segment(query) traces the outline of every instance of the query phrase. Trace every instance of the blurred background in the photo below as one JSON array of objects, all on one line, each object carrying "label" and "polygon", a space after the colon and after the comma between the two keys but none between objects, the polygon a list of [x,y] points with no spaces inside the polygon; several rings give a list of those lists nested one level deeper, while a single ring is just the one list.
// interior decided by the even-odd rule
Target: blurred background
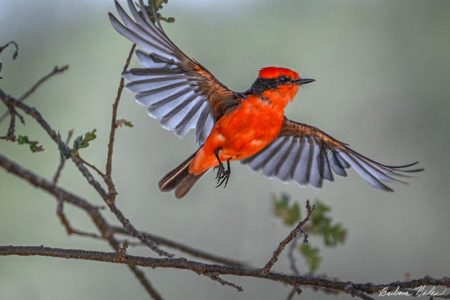
[{"label": "blurred background", "polygon": [[[135,127],[118,130],[113,173],[119,194],[117,204],[138,228],[221,255],[261,267],[290,230],[273,216],[271,195],[287,192],[304,207],[305,199],[320,199],[332,208],[332,217],[349,229],[346,244],[323,252],[324,258],[319,272],[342,280],[384,282],[404,279],[406,272],[413,277],[449,275],[450,265],[450,196],[450,2],[439,0],[362,1],[358,0],[221,1],[205,0],[193,1],[171,0],[162,13],[176,18],[175,24],[163,24],[167,33],[178,46],[214,73],[224,84],[237,91],[246,90],[255,79],[259,68],[272,65],[290,67],[318,81],[303,88],[286,112],[290,118],[319,127],[367,156],[388,164],[401,164],[419,160],[425,171],[409,181],[410,185],[394,184],[395,193],[386,193],[372,188],[352,172],[349,178],[340,178],[318,190],[267,179],[238,163],[233,164],[233,175],[226,189],[215,189],[214,175],[209,172],[186,198],[178,200],[168,193],[160,193],[156,185],[160,177],[190,155],[196,147],[192,134],[182,141],[160,127],[157,121],[148,118],[144,109],[134,103],[132,93],[125,91],[118,116],[132,121]],[[131,45],[110,27],[107,11],[114,11],[113,1],[62,0],[22,1],[0,0],[0,45],[14,39],[20,46],[19,58],[11,63],[9,48],[0,58],[3,63],[1,89],[17,97],[56,65],[70,64],[69,71],[50,80],[29,99],[64,136],[72,128],[77,136],[96,128],[99,136],[81,156],[99,166],[104,166],[111,108],[123,63]],[[109,264],[34,257],[0,257],[0,299],[142,299],[148,296],[126,267]],[[55,214],[55,199],[0,169],[0,245],[43,245],[111,251],[103,242],[75,237],[67,237]],[[225,277],[244,286],[243,294],[187,271],[155,269],[145,271],[160,293],[167,299],[284,299],[291,288],[270,281]],[[27,126],[18,132],[40,141],[46,152],[32,154],[27,147],[0,141],[0,152],[50,179],[59,162],[59,151],[32,120],[27,119]],[[61,185],[101,205],[101,200],[69,162],[61,178]],[[92,230],[91,222],[84,214],[67,206],[67,213],[76,228]],[[350,296],[333,297],[305,289],[301,299],[346,299]],[[284,255],[273,270],[289,273],[289,264]],[[4,122],[0,127],[0,132],[5,133],[8,125]],[[139,250],[133,253],[153,255],[147,251]],[[311,243],[321,246],[322,241],[311,239]],[[305,271],[304,263],[300,260],[300,271]]]}]

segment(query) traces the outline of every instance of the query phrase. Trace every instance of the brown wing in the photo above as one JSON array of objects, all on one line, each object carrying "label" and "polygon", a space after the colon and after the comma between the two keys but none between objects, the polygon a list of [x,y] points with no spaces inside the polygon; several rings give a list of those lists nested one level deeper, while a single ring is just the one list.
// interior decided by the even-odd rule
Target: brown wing
[{"label": "brown wing", "polygon": [[122,23],[113,15],[109,12],[109,17],[112,25],[116,31],[137,45],[140,49],[135,52],[144,68],[132,69],[122,75],[128,82],[126,87],[136,93],[136,101],[146,107],[149,115],[160,121],[162,127],[173,132],[178,136],[185,136],[191,129],[195,129],[197,142],[201,145],[208,135],[215,121],[220,118],[225,110],[236,105],[236,97],[234,93],[218,81],[214,76],[198,63],[187,56],[167,37],[158,19],[154,23],[148,14],[142,1],[138,1],[141,11],[136,8],[132,0],[128,0],[129,9],[134,20],[127,14],[117,1],[115,1],[117,11]]},{"label": "brown wing", "polygon": [[383,182],[392,181],[403,182],[397,177],[409,177],[405,173],[422,171],[424,169],[409,169],[418,162],[400,166],[390,166],[379,163],[364,156],[351,149],[347,145],[333,138],[315,127],[295,122],[285,118],[281,132],[278,138],[260,153],[243,161],[244,164],[248,164],[250,168],[256,171],[262,171],[264,175],[277,178],[283,181],[294,181],[301,185],[309,184],[320,189],[324,180],[334,181],[333,173],[342,176],[347,176],[346,169],[352,168],[367,182],[374,187],[387,191],[394,191]]}]

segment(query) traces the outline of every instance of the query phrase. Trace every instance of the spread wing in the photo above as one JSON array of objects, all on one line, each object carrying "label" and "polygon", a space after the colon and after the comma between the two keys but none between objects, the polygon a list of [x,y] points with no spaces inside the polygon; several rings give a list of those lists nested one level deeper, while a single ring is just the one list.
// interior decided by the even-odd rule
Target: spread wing
[{"label": "spread wing", "polygon": [[[140,12],[135,6],[132,0],[128,0],[128,5],[133,19],[127,14],[116,0],[115,3],[121,22],[109,12],[109,17],[112,25],[116,31],[137,45],[140,49],[136,51],[136,56],[144,68],[132,69],[122,75],[128,82],[126,87],[136,93],[136,101],[146,107],[149,115],[153,118],[159,120],[163,128],[173,132],[180,137],[185,136],[191,129],[195,129],[196,139],[199,144],[203,143],[212,128],[215,121],[228,109],[236,105],[236,97],[234,93],[218,81],[214,76],[198,63],[187,56],[171,41],[165,33],[157,17],[152,20],[141,0],[139,2]],[[154,7],[152,17],[156,15]]]},{"label": "spread wing", "polygon": [[317,188],[321,187],[324,180],[334,181],[333,173],[342,176],[347,176],[347,169],[352,168],[367,182],[374,187],[387,191],[394,191],[384,183],[387,182],[403,182],[397,177],[408,177],[407,173],[422,171],[424,169],[410,169],[419,162],[400,166],[390,166],[379,163],[364,156],[353,150],[346,145],[314,127],[289,120],[285,118],[281,132],[278,138],[258,154],[242,161],[255,171],[261,171],[264,175],[277,178],[283,181],[294,181],[301,185],[309,184]]}]

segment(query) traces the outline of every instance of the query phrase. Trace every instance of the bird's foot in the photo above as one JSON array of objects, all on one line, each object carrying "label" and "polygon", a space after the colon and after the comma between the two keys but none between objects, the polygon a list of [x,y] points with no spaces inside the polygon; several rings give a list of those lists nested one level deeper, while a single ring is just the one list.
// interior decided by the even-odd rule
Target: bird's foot
[{"label": "bird's foot", "polygon": [[216,177],[214,178],[218,181],[217,182],[216,188],[222,186],[225,188],[227,186],[231,173],[231,169],[229,160],[227,160],[227,168],[225,168],[223,163],[220,159],[217,152],[215,154],[219,162],[219,165],[212,170],[217,170]]}]

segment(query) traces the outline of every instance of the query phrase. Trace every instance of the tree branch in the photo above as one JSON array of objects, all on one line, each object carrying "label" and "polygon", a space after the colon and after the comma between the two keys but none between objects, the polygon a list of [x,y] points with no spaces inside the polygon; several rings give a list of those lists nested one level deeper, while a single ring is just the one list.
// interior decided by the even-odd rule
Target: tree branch
[{"label": "tree branch", "polygon": [[[112,115],[109,140],[108,146],[106,167],[105,181],[108,187],[108,202],[113,203],[115,200],[117,193],[115,186],[112,180],[112,164],[114,143],[115,139],[115,135],[117,127],[117,113],[119,104],[123,90],[124,86],[124,79],[125,78],[121,77],[117,91],[117,95],[113,104],[112,109]],[[126,72],[130,63],[133,54],[136,46],[136,44],[133,44],[130,50],[123,68],[122,73]]]},{"label": "tree branch", "polygon": [[402,289],[414,288],[424,285],[450,287],[450,277],[435,278],[428,276],[422,278],[400,282],[398,281],[380,284],[364,283],[354,283],[347,281],[333,281],[328,279],[309,276],[301,276],[289,275],[273,272],[262,274],[259,269],[244,268],[237,266],[227,266],[211,264],[206,264],[188,260],[183,258],[155,258],[127,255],[125,257],[116,253],[70,249],[63,249],[38,246],[0,246],[0,256],[16,255],[23,256],[43,256],[96,261],[145,267],[156,268],[165,268],[189,270],[201,275],[214,274],[259,278],[277,282],[282,282],[291,285],[300,285],[312,287],[318,287],[330,289],[358,296],[356,293],[374,294],[385,288],[394,289],[398,287]]}]

